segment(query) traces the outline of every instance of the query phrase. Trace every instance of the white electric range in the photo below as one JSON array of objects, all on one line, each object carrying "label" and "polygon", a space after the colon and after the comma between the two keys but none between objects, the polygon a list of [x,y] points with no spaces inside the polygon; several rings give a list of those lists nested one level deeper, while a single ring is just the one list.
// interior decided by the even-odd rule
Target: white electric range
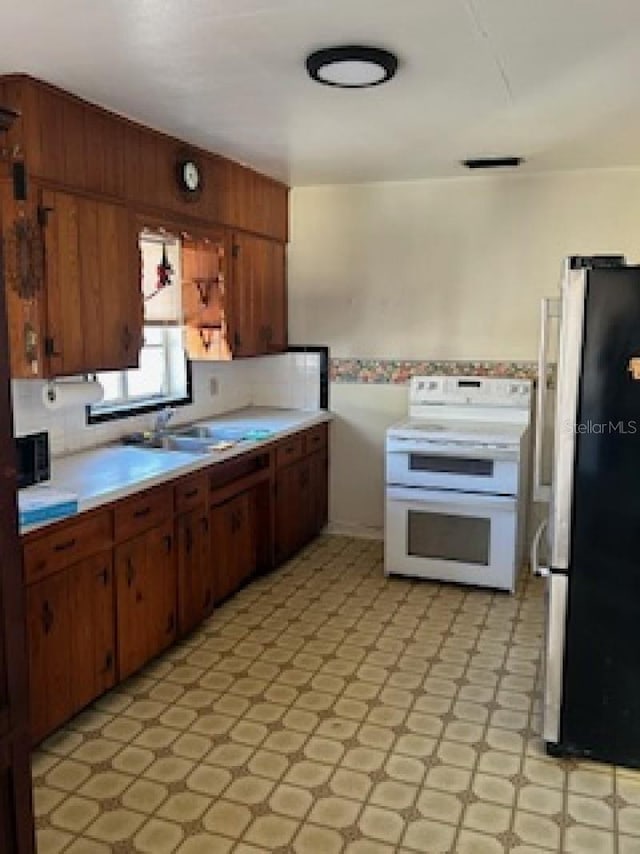
[{"label": "white electric range", "polygon": [[482,377],[412,377],[409,390],[409,418],[388,428],[386,441],[385,574],[397,574],[513,590],[525,550],[529,450],[528,446],[531,405],[531,385],[530,381]]}]

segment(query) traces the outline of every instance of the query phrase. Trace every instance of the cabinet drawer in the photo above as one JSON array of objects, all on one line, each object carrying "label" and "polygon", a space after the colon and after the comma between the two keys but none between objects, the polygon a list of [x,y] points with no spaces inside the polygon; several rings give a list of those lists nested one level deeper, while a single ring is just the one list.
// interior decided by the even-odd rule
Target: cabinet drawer
[{"label": "cabinet drawer", "polygon": [[56,525],[56,529],[24,544],[24,556],[25,576],[27,583],[43,578],[65,567],[70,566],[84,558],[110,547],[113,541],[111,514],[107,511],[90,514],[85,518],[80,518]]},{"label": "cabinet drawer", "polygon": [[276,449],[276,467],[280,468],[294,462],[302,457],[304,453],[304,440],[302,435],[296,435],[290,437],[279,444]]},{"label": "cabinet drawer", "polygon": [[305,446],[304,450],[307,455],[317,450],[327,446],[327,428],[326,424],[320,424],[306,431],[304,435]]},{"label": "cabinet drawer", "polygon": [[208,488],[207,475],[203,474],[182,479],[175,487],[175,497],[176,511],[180,512],[191,509],[207,501],[208,497]]},{"label": "cabinet drawer", "polygon": [[114,509],[114,532],[116,541],[122,541],[159,524],[173,514],[174,508],[173,489],[169,486],[148,490],[133,498],[125,500]]}]

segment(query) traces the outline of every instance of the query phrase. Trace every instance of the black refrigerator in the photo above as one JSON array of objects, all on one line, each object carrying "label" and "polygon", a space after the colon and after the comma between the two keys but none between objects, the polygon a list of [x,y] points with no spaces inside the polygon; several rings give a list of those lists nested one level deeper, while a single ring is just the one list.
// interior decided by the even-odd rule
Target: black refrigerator
[{"label": "black refrigerator", "polygon": [[[543,736],[550,754],[586,757],[640,768],[640,267],[627,266],[621,256],[569,257],[565,266],[559,305],[559,339],[551,489],[547,533],[549,566],[538,571],[547,576]],[[549,375],[543,363],[541,377]]]}]

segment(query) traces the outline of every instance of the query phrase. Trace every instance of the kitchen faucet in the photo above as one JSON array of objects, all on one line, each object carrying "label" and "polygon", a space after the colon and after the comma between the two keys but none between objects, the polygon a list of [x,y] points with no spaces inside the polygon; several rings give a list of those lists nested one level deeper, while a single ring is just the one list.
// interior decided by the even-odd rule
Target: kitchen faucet
[{"label": "kitchen faucet", "polygon": [[160,433],[165,431],[171,418],[172,418],[175,412],[174,408],[168,406],[158,412],[154,419],[153,430],[154,433]]}]

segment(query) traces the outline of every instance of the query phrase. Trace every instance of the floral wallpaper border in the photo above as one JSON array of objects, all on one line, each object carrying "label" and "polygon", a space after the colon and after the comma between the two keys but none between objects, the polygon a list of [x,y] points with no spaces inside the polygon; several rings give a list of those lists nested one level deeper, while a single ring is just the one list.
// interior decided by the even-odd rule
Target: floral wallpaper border
[{"label": "floral wallpaper border", "polygon": [[341,358],[331,358],[330,363],[330,381],[338,383],[406,384],[413,375],[449,375],[501,377],[536,380],[537,376],[537,362],[506,361],[414,360]]}]

